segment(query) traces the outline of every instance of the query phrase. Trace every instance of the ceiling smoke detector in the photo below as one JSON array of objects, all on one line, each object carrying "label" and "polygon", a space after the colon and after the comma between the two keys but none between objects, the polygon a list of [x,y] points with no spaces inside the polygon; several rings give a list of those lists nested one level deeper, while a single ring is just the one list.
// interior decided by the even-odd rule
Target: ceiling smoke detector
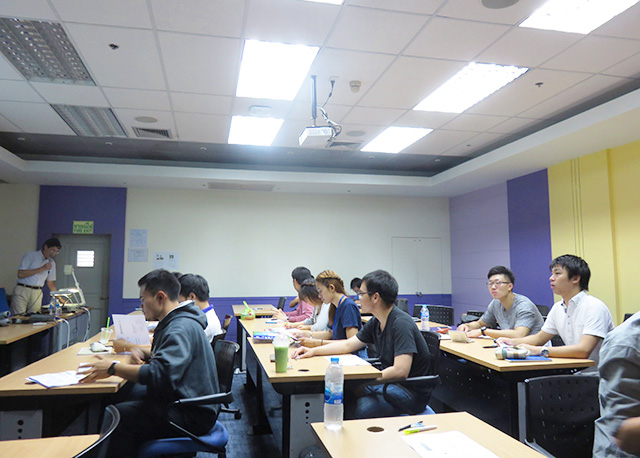
[{"label": "ceiling smoke detector", "polygon": [[519,1],[520,0],[481,0],[482,4],[486,7],[492,9],[500,9],[509,7],[513,5]]}]

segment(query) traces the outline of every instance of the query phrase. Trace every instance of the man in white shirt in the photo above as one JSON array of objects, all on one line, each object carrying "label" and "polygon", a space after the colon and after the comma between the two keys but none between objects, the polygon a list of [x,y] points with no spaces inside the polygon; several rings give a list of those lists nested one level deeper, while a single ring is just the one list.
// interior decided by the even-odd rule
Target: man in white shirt
[{"label": "man in white shirt", "polygon": [[40,311],[42,303],[42,288],[46,282],[49,290],[56,291],[56,265],[54,259],[60,252],[61,246],[59,239],[55,238],[51,238],[44,242],[41,250],[37,251],[29,252],[23,256],[17,273],[18,281],[13,293],[10,306],[13,315],[18,315],[36,313]]},{"label": "man in white shirt", "polygon": [[210,291],[207,281],[202,276],[193,274],[185,274],[178,277],[181,287],[179,298],[180,303],[187,301],[194,301],[206,316],[208,324],[204,332],[211,343],[214,336],[222,333],[221,323],[212,305],[209,304],[209,297]]},{"label": "man in white shirt", "polygon": [[[526,348],[534,355],[569,358],[587,358],[596,362],[596,368],[599,358],[599,350],[604,338],[614,327],[611,314],[607,306],[600,300],[587,294],[588,286],[591,274],[588,264],[582,259],[573,255],[564,255],[554,259],[550,265],[551,275],[550,279],[551,287],[555,294],[561,296],[562,300],[554,304],[542,328],[538,333],[517,339],[499,338],[497,341]],[[542,346],[557,335],[561,337],[566,345],[555,347],[546,347]]]}]

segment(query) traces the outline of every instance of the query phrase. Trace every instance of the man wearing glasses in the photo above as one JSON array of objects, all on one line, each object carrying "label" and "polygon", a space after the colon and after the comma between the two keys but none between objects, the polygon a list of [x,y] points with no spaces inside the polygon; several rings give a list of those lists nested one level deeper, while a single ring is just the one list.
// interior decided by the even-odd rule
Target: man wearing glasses
[{"label": "man wearing glasses", "polygon": [[[493,298],[486,311],[480,319],[474,322],[460,325],[457,330],[466,331],[469,337],[489,336],[495,338],[502,337],[519,338],[538,333],[542,329],[543,319],[538,309],[532,301],[524,296],[513,292],[515,280],[514,274],[507,268],[503,266],[494,266],[487,274],[489,291]],[[501,329],[495,329],[499,325]]]}]

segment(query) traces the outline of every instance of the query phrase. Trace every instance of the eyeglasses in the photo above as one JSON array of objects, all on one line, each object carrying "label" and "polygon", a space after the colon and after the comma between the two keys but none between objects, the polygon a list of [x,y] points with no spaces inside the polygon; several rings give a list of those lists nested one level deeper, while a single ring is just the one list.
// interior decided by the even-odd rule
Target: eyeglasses
[{"label": "eyeglasses", "polygon": [[490,287],[494,286],[498,287],[501,285],[505,284],[509,284],[511,282],[498,281],[494,281],[496,282],[487,282],[486,285]]}]

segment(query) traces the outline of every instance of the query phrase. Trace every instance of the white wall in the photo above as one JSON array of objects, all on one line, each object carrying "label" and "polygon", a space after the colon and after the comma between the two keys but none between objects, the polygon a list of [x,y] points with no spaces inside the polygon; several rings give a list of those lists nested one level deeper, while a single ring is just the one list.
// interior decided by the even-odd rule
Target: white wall
[{"label": "white wall", "polygon": [[315,274],[325,269],[334,269],[348,283],[352,277],[361,275],[378,268],[392,270],[392,237],[440,237],[442,241],[443,290],[434,293],[451,293],[449,217],[448,198],[404,198],[351,196],[297,195],[236,191],[148,189],[129,188],[127,197],[126,250],[129,246],[129,229],[148,229],[149,263],[130,263],[125,260],[123,295],[127,298],[138,297],[136,280],[153,268],[151,260],[155,251],[176,251],[180,257],[179,271],[202,274],[210,282],[213,297],[294,295],[289,272],[297,265],[306,265]]},{"label": "white wall", "polygon": [[0,287],[5,287],[8,295],[12,293],[17,280],[17,271],[23,255],[28,251],[33,251],[40,248],[36,246],[37,240],[38,207],[39,203],[39,186],[33,185],[0,184],[0,238],[3,242],[0,251]]}]

